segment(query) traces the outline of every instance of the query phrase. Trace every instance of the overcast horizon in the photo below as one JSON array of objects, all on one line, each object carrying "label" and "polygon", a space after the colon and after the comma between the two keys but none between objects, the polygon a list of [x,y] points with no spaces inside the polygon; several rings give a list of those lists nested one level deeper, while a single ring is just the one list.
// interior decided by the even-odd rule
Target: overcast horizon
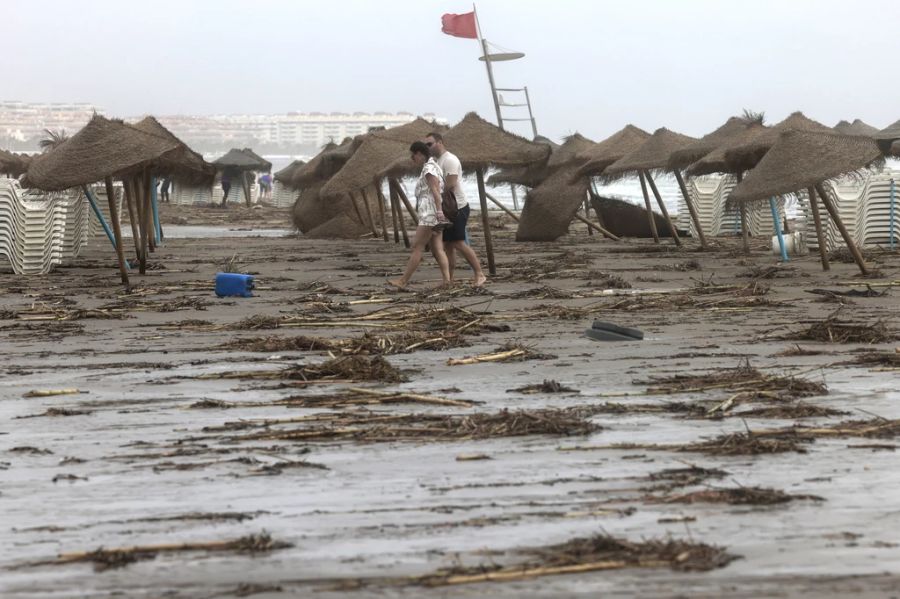
[{"label": "overcast horizon", "polygon": [[[0,40],[0,55],[14,57],[0,93],[0,99],[34,102],[88,102],[115,116],[194,114],[277,114],[289,112],[430,112],[454,122],[472,109],[492,121],[496,120],[477,41],[446,36],[439,31],[441,14],[471,11],[471,2],[430,0],[299,2],[265,0],[255,3],[161,0],[148,9],[144,5],[98,0],[69,3],[58,0],[13,1],[5,10],[7,26]],[[551,4],[519,0],[489,0],[477,4],[484,35],[495,44],[527,53],[524,59],[494,66],[499,87],[529,87],[540,134],[556,139],[576,131],[598,141],[630,122],[649,131],[662,126],[691,135],[703,135],[745,108],[763,112],[772,124],[796,109],[828,125],[858,117],[881,129],[896,120],[900,83],[892,74],[894,42],[888,24],[898,22],[900,3],[878,0],[849,3],[832,0],[757,1],[752,6],[715,0],[637,0],[627,3],[572,1]]]}]

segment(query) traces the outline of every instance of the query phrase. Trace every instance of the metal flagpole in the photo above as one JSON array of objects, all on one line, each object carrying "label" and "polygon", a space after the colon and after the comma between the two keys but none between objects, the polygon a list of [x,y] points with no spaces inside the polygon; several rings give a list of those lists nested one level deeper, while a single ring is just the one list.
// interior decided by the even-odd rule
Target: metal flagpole
[{"label": "metal flagpole", "polygon": [[[494,78],[486,40],[483,36],[481,30],[477,12],[477,8],[473,2],[473,13],[475,17],[476,27],[476,32],[483,51],[483,58],[486,65],[487,72],[497,119],[498,126],[501,130],[505,130],[502,117],[498,94],[496,87]],[[510,188],[513,200],[514,209],[518,211],[518,204],[516,190],[514,184],[510,184]]]}]

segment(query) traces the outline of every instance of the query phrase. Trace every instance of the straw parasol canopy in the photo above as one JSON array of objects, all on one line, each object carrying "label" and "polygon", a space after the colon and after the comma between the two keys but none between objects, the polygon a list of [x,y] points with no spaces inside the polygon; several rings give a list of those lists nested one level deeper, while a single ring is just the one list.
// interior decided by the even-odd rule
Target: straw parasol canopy
[{"label": "straw parasol canopy", "polygon": [[659,128],[640,147],[609,166],[601,173],[606,177],[621,177],[632,173],[661,170],[665,169],[673,152],[687,147],[698,140],[695,138],[674,132],[666,128]]},{"label": "straw parasol canopy", "polygon": [[[320,167],[325,154],[339,147],[336,143],[330,142],[325,144],[317,155],[300,167],[294,170],[289,183],[291,187],[300,188],[322,180],[318,173]],[[349,143],[350,138],[346,140]]]},{"label": "straw parasol canopy", "polygon": [[586,161],[578,170],[575,176],[588,176],[599,175],[610,165],[639,148],[651,135],[645,131],[630,124],[621,130],[582,153],[579,157]]},{"label": "straw parasol canopy", "polygon": [[25,154],[18,154],[0,149],[0,174],[9,174],[16,178],[27,170],[31,157]]},{"label": "straw parasol canopy", "polygon": [[111,176],[122,176],[128,172],[150,164],[178,147],[173,141],[145,132],[121,122],[94,115],[87,125],[69,139],[45,154],[36,157],[30,162],[26,176],[26,185],[49,191],[57,191],[95,182]]},{"label": "straw parasol canopy", "polygon": [[790,130],[780,133],[776,142],[759,163],[733,191],[728,202],[746,202],[762,200],[808,188],[832,178],[868,167],[882,158],[881,153],[873,139],[863,136],[850,136],[834,133]]},{"label": "straw parasol canopy", "polygon": [[580,207],[585,201],[590,181],[585,177],[576,177],[578,164],[570,164],[558,168],[536,187],[529,191],[521,215],[516,234],[516,241],[552,241],[566,234],[569,225]]},{"label": "straw parasol canopy", "polygon": [[430,132],[442,132],[442,126],[419,117],[410,122],[393,128],[372,131],[361,138],[360,144],[322,189],[322,195],[328,196],[357,191],[369,185],[375,180],[383,176],[386,171],[398,170],[404,174],[408,171],[398,163],[409,162],[409,147],[412,143],[424,139]]},{"label": "straw parasol canopy", "polygon": [[[594,142],[577,133],[565,138],[564,143],[560,145],[550,142],[551,154],[544,164],[537,164],[515,167],[508,167],[500,170],[489,178],[488,185],[495,186],[506,184],[515,184],[535,188],[559,167],[574,164],[581,165],[585,159],[578,157],[594,146]],[[544,143],[537,138],[537,143]]]},{"label": "straw parasol canopy", "polygon": [[259,156],[249,148],[239,149],[232,148],[224,155],[211,163],[222,170],[226,169],[245,172],[250,171],[267,171],[272,168],[272,164]]},{"label": "straw parasol canopy", "polygon": [[878,129],[866,123],[859,119],[856,119],[851,123],[845,120],[842,120],[833,127],[834,131],[846,135],[850,135],[874,137],[879,131]]},{"label": "straw parasol canopy", "polygon": [[289,165],[278,171],[273,176],[274,180],[280,182],[287,187],[291,187],[291,179],[295,172],[307,162],[300,160],[293,160]]},{"label": "straw parasol canopy", "polygon": [[900,119],[887,127],[877,132],[874,136],[879,146],[886,155],[891,151],[893,142],[900,139]]},{"label": "straw parasol canopy", "polygon": [[202,155],[194,151],[186,144],[165,127],[154,116],[148,116],[131,126],[147,133],[152,134],[177,144],[176,148],[159,159],[157,166],[158,174],[174,176],[178,179],[187,180],[193,183],[205,182],[211,184],[215,174],[215,167],[203,159]]},{"label": "straw parasol canopy", "polygon": [[744,129],[736,133],[732,137],[685,169],[685,174],[692,177],[707,175],[715,173],[731,173],[730,167],[725,159],[726,153],[733,148],[740,147],[750,142],[771,129],[758,122],[750,122],[744,125]]},{"label": "straw parasol canopy", "polygon": [[477,169],[485,169],[490,166],[519,166],[542,162],[548,158],[551,149],[545,144],[536,143],[514,134],[505,131],[481,118],[475,112],[470,112],[457,124],[443,134],[445,147],[459,158],[464,168],[468,170]]},{"label": "straw parasol canopy", "polygon": [[667,165],[669,170],[682,170],[724,144],[732,140],[743,132],[751,121],[744,117],[732,116],[726,122],[715,130],[683,148],[672,152]]},{"label": "straw parasol canopy", "polygon": [[733,147],[725,152],[725,161],[728,166],[729,172],[741,172],[753,169],[766,153],[776,142],[782,132],[793,130],[829,133],[834,133],[834,130],[805,116],[800,112],[794,112],[785,119],[768,130],[761,133],[742,145]]}]

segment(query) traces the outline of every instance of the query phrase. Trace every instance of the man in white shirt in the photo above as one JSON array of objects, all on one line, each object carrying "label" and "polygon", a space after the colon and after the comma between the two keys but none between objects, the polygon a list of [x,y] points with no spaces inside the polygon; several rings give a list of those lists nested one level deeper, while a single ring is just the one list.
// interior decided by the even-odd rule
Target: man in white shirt
[{"label": "man in white shirt", "polygon": [[451,227],[444,229],[443,234],[444,246],[449,263],[450,281],[454,279],[455,257],[457,251],[461,254],[473,270],[474,274],[473,284],[477,287],[483,285],[487,280],[477,256],[471,246],[466,243],[467,237],[466,227],[470,210],[462,186],[462,168],[458,157],[445,149],[441,134],[433,132],[426,136],[425,143],[429,148],[432,155],[444,173],[444,188],[454,191],[459,211]]}]

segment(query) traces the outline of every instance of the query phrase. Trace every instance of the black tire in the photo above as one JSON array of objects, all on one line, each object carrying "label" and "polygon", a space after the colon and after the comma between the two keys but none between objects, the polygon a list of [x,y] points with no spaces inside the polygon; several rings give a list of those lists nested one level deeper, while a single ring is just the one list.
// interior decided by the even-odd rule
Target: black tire
[{"label": "black tire", "polygon": [[641,340],[645,337],[642,331],[635,329],[621,326],[611,323],[599,320],[595,320],[592,325],[592,330],[600,330],[614,333],[623,336],[638,340]]}]

